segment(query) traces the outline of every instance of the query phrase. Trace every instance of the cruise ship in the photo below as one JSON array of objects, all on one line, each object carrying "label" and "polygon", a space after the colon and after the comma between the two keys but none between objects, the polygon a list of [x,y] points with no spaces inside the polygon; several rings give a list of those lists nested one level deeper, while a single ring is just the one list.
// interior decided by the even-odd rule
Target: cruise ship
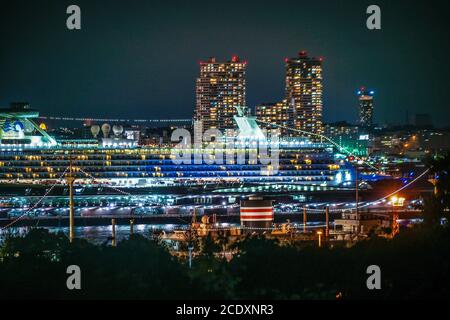
[{"label": "cruise ship", "polygon": [[[22,186],[26,188],[48,186],[55,184],[63,186],[67,183],[63,178],[67,175],[70,165],[77,185],[86,188],[100,188],[109,186],[133,192],[149,192],[153,189],[185,190],[195,188],[212,189],[228,189],[232,186],[242,186],[274,185],[286,187],[293,186],[344,187],[352,183],[352,171],[344,156],[339,154],[331,144],[324,142],[311,141],[303,137],[281,137],[277,142],[278,154],[276,171],[269,165],[264,165],[256,158],[247,157],[244,161],[228,160],[221,163],[213,163],[202,158],[200,162],[195,160],[195,146],[191,150],[192,163],[180,163],[176,161],[173,150],[177,147],[175,143],[146,146],[138,145],[137,140],[125,137],[120,126],[115,126],[112,131],[109,124],[93,127],[93,138],[74,140],[56,139],[48,134],[45,129],[36,123],[35,119],[39,117],[39,112],[30,108],[27,104],[12,105],[10,108],[0,109],[0,186],[2,195],[7,190],[14,190]],[[255,141],[264,140],[269,147],[275,142],[267,139],[254,117],[238,114],[235,118],[240,135],[232,138],[238,141],[236,152],[248,155]]]}]

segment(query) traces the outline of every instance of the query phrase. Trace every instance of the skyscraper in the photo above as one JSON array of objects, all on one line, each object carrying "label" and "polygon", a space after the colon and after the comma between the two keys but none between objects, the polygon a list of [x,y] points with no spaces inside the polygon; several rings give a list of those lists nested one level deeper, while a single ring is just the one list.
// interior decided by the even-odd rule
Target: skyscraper
[{"label": "skyscraper", "polygon": [[204,130],[215,128],[221,130],[235,128],[233,116],[237,114],[236,106],[240,107],[245,110],[246,102],[246,62],[241,62],[238,56],[233,56],[231,61],[223,62],[219,62],[213,57],[206,62],[200,62],[200,76],[197,80],[196,85],[196,106],[194,115],[194,119],[198,121],[202,121]]},{"label": "skyscraper", "polygon": [[372,128],[373,124],[373,103],[374,91],[368,91],[365,87],[361,87],[357,94],[358,94],[359,108],[359,125],[363,128]]},{"label": "skyscraper", "polygon": [[283,101],[275,103],[261,103],[255,107],[255,115],[260,122],[261,120],[260,127],[268,129],[275,129],[279,128],[282,134],[290,134],[284,127],[289,126],[289,107],[285,99]]},{"label": "skyscraper", "polygon": [[286,68],[286,98],[289,108],[290,123],[294,128],[317,134],[321,134],[323,130],[322,125],[322,110],[323,106],[322,97],[323,86],[322,67],[322,58],[309,58],[306,51],[300,51],[297,57],[291,58],[286,58],[285,62]]}]

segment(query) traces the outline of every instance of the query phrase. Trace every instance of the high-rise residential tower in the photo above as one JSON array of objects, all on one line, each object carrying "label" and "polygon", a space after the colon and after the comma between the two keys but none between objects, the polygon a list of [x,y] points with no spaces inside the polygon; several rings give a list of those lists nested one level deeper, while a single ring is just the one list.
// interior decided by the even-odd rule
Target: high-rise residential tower
[{"label": "high-rise residential tower", "polygon": [[284,101],[273,103],[264,103],[258,104],[255,108],[255,115],[260,122],[260,127],[268,129],[280,129],[280,132],[284,135],[289,133],[287,129],[285,128],[289,126],[289,107],[286,102],[286,100],[282,100]]},{"label": "high-rise residential tower", "polygon": [[322,98],[323,88],[322,65],[322,58],[309,58],[306,51],[300,51],[297,57],[291,58],[286,58],[285,62],[286,70],[286,98],[289,108],[290,123],[295,129],[302,130],[316,134],[320,134],[323,132],[322,123],[322,116],[323,102]]},{"label": "high-rise residential tower", "polygon": [[359,125],[363,128],[369,129],[373,127],[373,105],[374,91],[368,90],[365,87],[361,87],[359,91],[357,92],[358,96],[359,108]]},{"label": "high-rise residential tower", "polygon": [[246,62],[241,61],[238,56],[233,56],[231,61],[223,62],[218,62],[214,57],[205,62],[200,62],[200,76],[196,82],[196,106],[194,114],[194,120],[203,122],[203,130],[214,128],[221,130],[236,128],[233,116],[237,114],[236,106],[246,110]]}]

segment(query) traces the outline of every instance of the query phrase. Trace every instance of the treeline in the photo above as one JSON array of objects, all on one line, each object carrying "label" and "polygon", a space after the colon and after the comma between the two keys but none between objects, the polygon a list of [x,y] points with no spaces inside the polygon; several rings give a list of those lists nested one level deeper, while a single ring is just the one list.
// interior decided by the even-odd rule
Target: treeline
[{"label": "treeline", "polygon": [[[393,240],[375,239],[363,241],[350,248],[336,248],[310,246],[302,248],[291,245],[281,245],[272,240],[249,238],[237,244],[239,253],[229,262],[212,254],[217,245],[207,238],[200,245],[201,255],[194,258],[190,269],[186,260],[173,257],[167,249],[152,240],[139,236],[119,242],[117,246],[97,245],[78,239],[71,245],[64,234],[52,234],[44,229],[34,229],[24,237],[7,237],[2,244],[0,254],[1,299],[238,299],[357,299],[366,298],[385,299],[450,298],[450,232],[448,227],[420,227],[404,230]],[[66,272],[68,265],[78,265],[81,270],[81,290],[67,290],[66,281],[69,276]],[[366,272],[368,265],[378,265],[381,270],[381,290],[368,290],[366,283],[369,276]]]},{"label": "treeline", "polygon": [[[320,248],[313,246],[282,245],[273,240],[248,238],[236,244],[236,248],[229,248],[225,238],[214,241],[210,238],[204,238],[195,243],[195,250],[201,254],[194,258],[190,269],[187,261],[175,257],[161,244],[141,236],[119,242],[117,246],[95,245],[79,238],[70,244],[65,234],[50,234],[46,229],[34,229],[24,237],[6,237],[0,246],[0,299],[21,299],[25,298],[44,299],[284,299],[436,299],[450,299],[450,156],[445,154],[428,159],[428,167],[437,181],[435,193],[426,199],[423,212],[424,223],[411,229],[404,229],[392,241],[376,237],[358,243],[350,248],[326,246]],[[66,270],[69,265],[78,265],[81,270],[81,290],[68,290],[66,283],[68,276]],[[381,290],[368,290],[366,283],[368,277],[367,266],[377,265],[381,271]],[[237,248],[237,255],[229,262],[213,253]]]}]

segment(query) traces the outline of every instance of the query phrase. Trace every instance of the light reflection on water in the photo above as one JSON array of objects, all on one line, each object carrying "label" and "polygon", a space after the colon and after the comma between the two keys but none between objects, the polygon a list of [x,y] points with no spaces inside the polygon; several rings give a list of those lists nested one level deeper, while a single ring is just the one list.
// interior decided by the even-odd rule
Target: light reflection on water
[{"label": "light reflection on water", "polygon": [[[96,244],[109,243],[112,236],[112,228],[111,224],[106,226],[83,226],[75,227],[75,233],[77,238],[85,239]],[[187,229],[189,225],[183,224],[138,224],[134,226],[133,234],[138,234],[148,238],[156,231],[161,231],[170,232],[176,229]],[[7,233],[19,236],[24,236],[32,229],[29,227],[14,227],[16,228],[11,228],[6,231],[0,229],[0,244]],[[130,225],[116,225],[116,240],[120,241],[129,237],[130,233]],[[63,232],[68,238],[69,234],[69,227],[43,227],[53,233]],[[400,225],[405,226],[409,224],[417,224],[422,222],[422,219],[399,219],[398,221]],[[326,226],[323,222],[307,222],[308,228],[316,228]],[[229,223],[222,223],[220,227],[231,227],[236,226],[239,224]],[[293,223],[295,227],[299,228],[303,225],[299,223]],[[333,226],[333,222],[331,222],[329,227]]]},{"label": "light reflection on water", "polygon": [[[112,235],[112,225],[107,225],[105,226],[81,226],[75,227],[75,233],[77,238],[81,238],[97,244],[101,244],[105,242],[110,242]],[[188,229],[188,224],[135,224],[133,230],[134,234],[138,234],[148,238],[156,231],[161,231],[170,232],[176,229]],[[31,229],[31,227],[12,227],[8,231],[0,230],[0,242],[7,233],[19,236],[25,236]],[[129,237],[130,233],[130,225],[116,225],[116,240],[120,241]],[[68,238],[69,234],[69,226],[64,227],[43,227],[53,233],[63,232]],[[324,226],[323,222],[312,222],[307,222],[308,228],[315,228]],[[225,228],[235,227],[239,225],[235,223],[220,223],[219,226]],[[294,227],[298,227],[301,225],[294,222]]]},{"label": "light reflection on water", "polygon": [[[99,244],[109,241],[112,235],[112,225],[107,226],[89,226],[75,227],[75,233],[77,238],[82,238],[94,243]],[[146,237],[150,237],[154,231],[162,231],[169,232],[181,228],[186,228],[186,225],[170,224],[156,224],[154,225],[138,224],[134,226],[133,234],[138,234]],[[120,241],[129,237],[130,233],[130,225],[116,225],[116,240]],[[10,228],[9,233],[20,236],[24,236],[31,229],[28,227],[18,227],[16,228]],[[53,233],[63,232],[67,237],[69,234],[69,227],[44,227]],[[0,230],[0,241],[6,234],[6,232]]]}]

